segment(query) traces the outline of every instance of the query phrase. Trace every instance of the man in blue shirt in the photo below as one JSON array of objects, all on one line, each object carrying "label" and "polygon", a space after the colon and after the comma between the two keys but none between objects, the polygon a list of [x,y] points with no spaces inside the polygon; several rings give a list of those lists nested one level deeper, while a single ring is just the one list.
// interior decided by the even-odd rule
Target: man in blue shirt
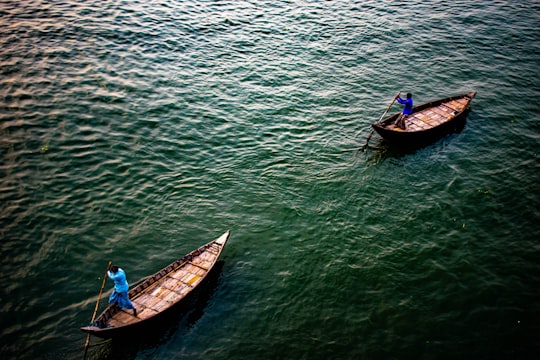
[{"label": "man in blue shirt", "polygon": [[399,98],[399,94],[396,98],[396,99],[399,103],[404,105],[404,108],[402,112],[398,117],[395,122],[396,126],[401,127],[399,128],[404,129],[406,128],[405,123],[405,121],[412,112],[413,105],[412,94],[407,92],[406,99]]},{"label": "man in blue shirt", "polygon": [[109,298],[109,304],[115,304],[121,308],[126,309],[133,309],[133,315],[137,317],[137,312],[135,308],[129,299],[128,295],[128,291],[129,287],[124,270],[115,265],[113,265],[107,273],[109,278],[114,281],[114,289],[112,293]]}]

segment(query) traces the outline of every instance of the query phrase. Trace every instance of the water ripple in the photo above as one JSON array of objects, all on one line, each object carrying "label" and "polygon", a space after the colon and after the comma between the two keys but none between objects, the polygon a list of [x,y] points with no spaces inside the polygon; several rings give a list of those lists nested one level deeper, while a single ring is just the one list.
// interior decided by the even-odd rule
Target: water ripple
[{"label": "water ripple", "polygon": [[[234,232],[216,290],[195,325],[177,329],[156,343],[120,348],[123,357],[198,358],[389,358],[500,357],[518,357],[536,346],[531,335],[538,327],[529,321],[538,313],[538,222],[538,105],[537,4],[496,2],[481,4],[466,2],[427,4],[416,0],[399,5],[387,1],[347,2],[173,2],[57,1],[0,2],[2,21],[0,41],[0,230],[3,261],[0,271],[6,283],[1,293],[2,353],[14,358],[80,358],[84,335],[76,329],[88,321],[108,258],[123,264],[132,283],[229,228]],[[397,90],[411,91],[417,103],[472,90],[479,91],[464,129],[422,149],[406,151],[389,147],[374,138],[367,152],[351,151],[363,145],[371,123],[379,118]],[[96,348],[94,358],[115,358],[115,349]]]}]

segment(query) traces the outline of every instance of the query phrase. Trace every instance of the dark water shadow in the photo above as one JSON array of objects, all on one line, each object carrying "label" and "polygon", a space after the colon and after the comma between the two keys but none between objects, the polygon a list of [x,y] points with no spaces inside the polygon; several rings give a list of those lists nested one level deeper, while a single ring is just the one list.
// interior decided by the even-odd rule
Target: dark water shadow
[{"label": "dark water shadow", "polygon": [[219,278],[224,265],[224,261],[218,261],[205,280],[178,304],[173,307],[168,313],[158,320],[143,328],[138,331],[123,337],[104,340],[105,339],[94,338],[89,349],[86,359],[91,360],[127,360],[136,358],[142,352],[146,352],[159,347],[165,344],[178,332],[187,332],[204,314],[209,302],[219,283]]},{"label": "dark water shadow", "polygon": [[466,120],[464,117],[463,121],[458,122],[452,130],[428,142],[413,144],[396,144],[388,141],[380,137],[372,138],[369,146],[360,153],[363,153],[366,159],[367,165],[376,165],[387,159],[399,159],[416,154],[421,151],[443,147],[450,142],[464,130],[466,124]]}]

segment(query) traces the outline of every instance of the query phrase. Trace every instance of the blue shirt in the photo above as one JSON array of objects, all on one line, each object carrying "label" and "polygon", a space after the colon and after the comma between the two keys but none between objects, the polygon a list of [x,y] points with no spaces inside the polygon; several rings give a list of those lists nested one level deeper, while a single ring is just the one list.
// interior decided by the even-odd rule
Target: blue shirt
[{"label": "blue shirt", "polygon": [[129,287],[128,282],[127,282],[125,273],[120,267],[116,273],[109,271],[108,272],[108,277],[114,281],[114,288],[116,292],[127,292]]},{"label": "blue shirt", "polygon": [[403,110],[402,113],[406,115],[410,115],[412,112],[413,102],[412,98],[407,99],[403,99],[399,97],[398,96],[397,100],[400,104],[404,104],[405,105]]}]

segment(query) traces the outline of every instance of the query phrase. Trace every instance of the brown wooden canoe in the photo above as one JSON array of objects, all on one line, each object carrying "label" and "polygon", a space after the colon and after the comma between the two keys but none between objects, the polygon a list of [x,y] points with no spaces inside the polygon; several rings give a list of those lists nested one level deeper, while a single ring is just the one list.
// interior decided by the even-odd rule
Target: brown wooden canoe
[{"label": "brown wooden canoe", "polygon": [[98,317],[94,323],[80,329],[85,332],[103,338],[109,338],[124,335],[140,328],[145,324],[154,320],[180,302],[196,287],[204,280],[217,261],[230,235],[230,231],[227,231],[217,239],[206,244],[170,264],[158,272],[152,275],[129,291],[129,297],[137,310],[137,317],[134,316],[132,310],[119,309],[116,305],[109,305]]},{"label": "brown wooden canoe", "polygon": [[430,102],[419,106],[413,107],[413,111],[406,121],[406,129],[402,129],[395,125],[395,121],[400,114],[395,114],[377,123],[372,124],[373,129],[382,137],[390,142],[413,146],[420,145],[428,143],[456,130],[464,125],[465,118],[469,111],[469,106],[472,100],[475,96],[476,92],[470,93],[446,98]]}]

